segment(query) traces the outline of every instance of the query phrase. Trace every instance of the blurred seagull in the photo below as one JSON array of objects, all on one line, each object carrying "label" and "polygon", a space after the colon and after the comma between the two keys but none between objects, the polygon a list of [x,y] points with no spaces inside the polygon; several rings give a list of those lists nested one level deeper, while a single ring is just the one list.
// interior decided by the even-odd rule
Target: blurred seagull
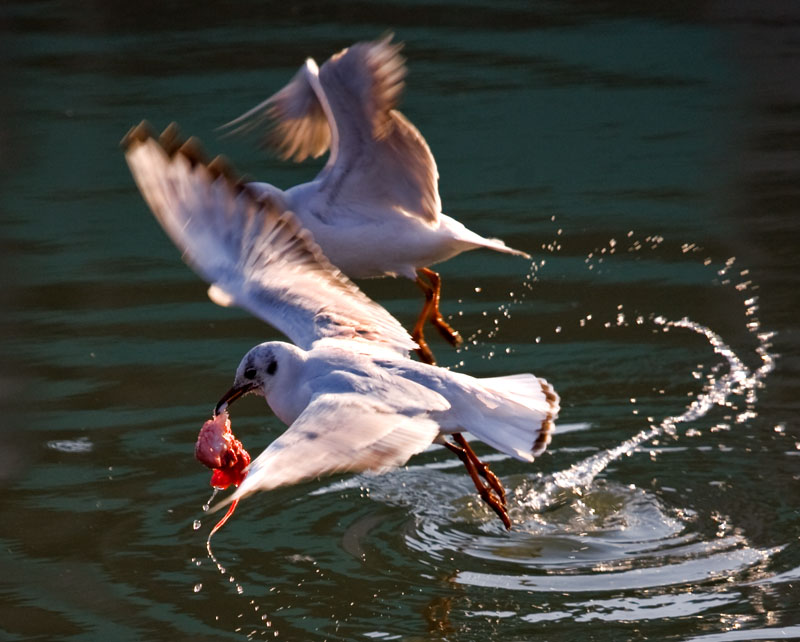
[{"label": "blurred seagull", "polygon": [[252,493],[335,472],[381,471],[401,465],[435,441],[444,444],[462,459],[481,497],[500,517],[507,528],[511,528],[503,487],[458,432],[464,430],[496,449],[528,463],[544,451],[550,441],[560,400],[549,383],[531,374],[479,379],[410,359],[409,352],[416,344],[395,318],[369,298],[331,264],[298,219],[278,199],[236,180],[232,170],[219,159],[206,164],[194,138],[182,144],[172,128],[158,142],[144,123],[132,129],[123,141],[127,162],[146,201],[187,262],[210,286],[209,295],[216,303],[241,306],[284,333],[295,344],[273,341],[254,346],[240,361],[232,388],[217,402],[216,416],[245,393],[263,395],[274,412],[290,428],[249,465],[247,476],[228,502]]},{"label": "blurred seagull", "polygon": [[412,332],[421,359],[432,364],[436,362],[423,336],[423,326],[428,319],[453,346],[460,345],[461,337],[444,319],[439,310],[441,279],[429,266],[478,247],[531,258],[526,253],[507,247],[502,240],[483,238],[441,211],[437,168],[432,153],[420,132],[396,108],[403,87],[406,70],[399,45],[387,37],[378,41],[358,43],[332,56],[320,68],[310,57],[286,86],[250,111],[222,127],[232,133],[257,133],[265,145],[275,148],[282,157],[300,161],[330,151],[326,165],[314,180],[283,191],[266,183],[251,183],[251,188],[271,197],[280,208],[291,210],[316,241],[330,262],[351,278],[403,276],[415,281],[425,294],[426,301]]}]

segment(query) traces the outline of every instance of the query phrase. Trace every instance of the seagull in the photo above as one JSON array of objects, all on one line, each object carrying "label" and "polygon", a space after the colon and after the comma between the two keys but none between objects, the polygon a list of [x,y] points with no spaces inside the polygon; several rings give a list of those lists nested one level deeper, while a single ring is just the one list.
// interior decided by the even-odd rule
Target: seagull
[{"label": "seagull", "polygon": [[277,150],[281,157],[299,162],[329,152],[327,162],[315,179],[283,191],[267,183],[250,183],[253,189],[272,198],[279,206],[294,213],[301,225],[309,231],[330,262],[352,279],[399,275],[415,281],[425,294],[425,303],[411,333],[421,360],[434,365],[435,359],[424,338],[423,327],[428,320],[454,346],[461,344],[461,336],[445,321],[439,310],[441,277],[427,266],[448,260],[464,251],[485,248],[529,258],[529,254],[509,247],[499,239],[481,237],[441,211],[436,162],[423,136],[410,121],[396,109],[404,84],[406,70],[399,43],[391,43],[391,35],[376,41],[358,43],[334,55],[320,67],[310,57],[285,87],[224,127],[229,133],[256,134],[264,144]]},{"label": "seagull", "polygon": [[227,411],[232,402],[249,393],[261,395],[288,429],[251,462],[245,478],[227,501],[233,502],[248,494],[339,472],[383,471],[400,466],[433,443],[443,444],[462,459],[481,498],[511,527],[504,490],[496,476],[483,464],[460,433],[465,430],[496,450],[530,463],[545,450],[551,439],[560,398],[548,382],[529,373],[480,379],[410,358],[417,344],[391,313],[368,297],[326,258],[310,233],[282,201],[241,182],[223,159],[207,162],[196,138],[181,142],[172,128],[158,141],[144,122],[131,130],[123,140],[127,163],[152,212],[187,262],[210,286],[209,297],[218,304],[240,306],[282,332],[293,342],[271,341],[256,345],[245,354],[236,371],[233,385],[215,405],[215,417]]}]

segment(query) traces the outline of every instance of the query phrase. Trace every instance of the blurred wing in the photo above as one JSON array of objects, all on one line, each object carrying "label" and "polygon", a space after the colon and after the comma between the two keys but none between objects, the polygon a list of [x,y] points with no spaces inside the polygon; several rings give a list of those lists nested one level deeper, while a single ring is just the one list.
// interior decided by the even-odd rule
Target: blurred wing
[{"label": "blurred wing", "polygon": [[390,113],[398,104],[404,85],[404,79],[407,73],[404,58],[399,54],[403,44],[391,42],[392,35],[388,35],[382,40],[358,43],[337,53],[323,64],[319,72],[319,81],[324,96],[332,111],[332,116],[341,139],[346,139],[357,133],[364,135],[366,139],[381,140],[390,133],[391,125]]},{"label": "blurred wing", "polygon": [[283,332],[299,347],[307,349],[317,340],[328,338],[358,341],[371,346],[378,344],[404,354],[416,345],[395,318],[365,295],[327,260],[308,232],[299,225],[292,213],[284,210],[279,196],[260,196],[236,179],[231,169],[219,158],[207,164],[195,138],[181,144],[174,127],[167,128],[159,141],[153,137],[145,122],[130,131],[123,141],[126,158],[140,191],[163,228],[182,252],[183,257],[200,276],[212,285],[208,293],[216,303],[241,306]]},{"label": "blurred wing", "polygon": [[365,215],[397,211],[434,223],[441,209],[436,163],[426,141],[415,127],[396,108],[403,89],[406,68],[400,52],[401,44],[391,42],[391,35],[377,41],[358,43],[334,55],[318,69],[310,59],[285,88],[225,127],[233,132],[248,133],[266,131],[263,138],[284,157],[302,160],[310,155],[318,156],[331,144],[330,157],[319,177],[329,208],[355,209]]},{"label": "blurred wing", "polygon": [[246,477],[238,489],[225,503],[259,490],[268,490],[308,479],[339,472],[384,471],[404,464],[411,456],[420,452],[430,445],[439,433],[438,424],[424,414],[402,415],[378,398],[356,393],[320,394],[314,398],[289,429],[251,463]]},{"label": "blurred wing", "polygon": [[220,127],[231,134],[254,134],[260,137],[263,146],[275,149],[280,157],[300,162],[309,157],[317,158],[327,151],[331,143],[331,131],[322,105],[316,95],[313,86],[319,70],[314,60],[309,58],[288,84],[277,93],[236,119]]},{"label": "blurred wing", "polygon": [[404,60],[400,54],[401,44],[392,43],[390,36],[378,41],[357,44],[330,58],[320,69],[319,80],[330,110],[338,138],[338,147],[334,149],[322,174],[323,188],[341,207],[353,202],[362,212],[370,208],[377,211],[393,210],[434,222],[441,209],[438,188],[438,173],[434,159],[425,140],[415,127],[396,110],[407,72]]},{"label": "blurred wing", "polygon": [[320,191],[327,195],[331,207],[354,210],[366,215],[373,213],[377,219],[389,211],[415,217],[429,223],[435,223],[441,211],[441,202],[438,190],[438,170],[433,156],[423,136],[399,111],[393,110],[389,114],[388,134],[381,140],[369,140],[359,136],[347,137],[342,135],[336,163],[326,165],[319,177],[322,182]]}]

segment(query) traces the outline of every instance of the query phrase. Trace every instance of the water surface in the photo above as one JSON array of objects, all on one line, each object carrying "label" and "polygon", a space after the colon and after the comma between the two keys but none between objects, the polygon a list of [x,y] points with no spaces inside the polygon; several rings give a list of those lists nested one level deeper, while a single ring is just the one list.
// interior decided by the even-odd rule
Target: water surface
[{"label": "water surface", "polygon": [[[315,4],[82,3],[64,2],[7,3],[3,11],[4,100],[0,108],[3,258],[2,393],[4,412],[0,508],[0,636],[4,639],[196,639],[687,640],[708,642],[800,638],[800,563],[797,294],[800,100],[800,14],[791,2],[750,9],[725,3],[694,3],[652,11],[624,3],[475,3]],[[431,343],[442,364],[484,377],[530,370],[554,383],[563,398],[559,429],[549,451],[531,466],[476,446],[514,494],[510,534],[480,502],[457,460],[435,447],[389,475],[333,477],[248,498],[213,542],[214,560],[205,551],[214,517],[204,514],[209,475],[192,457],[195,435],[250,345],[279,335],[242,311],[216,308],[149,213],[126,168],[117,142],[142,117],[163,128],[172,119],[251,175],[285,188],[314,176],[320,164],[286,165],[239,140],[217,139],[214,130],[284,84],[309,54],[320,60],[349,43],[390,30],[405,42],[410,72],[402,109],[426,136],[439,164],[444,210],[478,232],[502,238],[535,256],[532,263],[487,252],[470,252],[442,265],[444,308],[468,342],[458,353],[434,337]],[[237,403],[236,434],[256,453],[284,429],[260,399]],[[412,323],[421,298],[411,282],[382,280],[361,285],[406,324]]]}]

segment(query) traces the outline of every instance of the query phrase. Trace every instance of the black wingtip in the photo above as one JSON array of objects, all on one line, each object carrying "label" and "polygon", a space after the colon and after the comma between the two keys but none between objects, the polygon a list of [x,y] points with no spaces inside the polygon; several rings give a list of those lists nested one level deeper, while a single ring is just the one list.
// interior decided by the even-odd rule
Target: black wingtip
[{"label": "black wingtip", "polygon": [[178,147],[174,153],[165,147],[169,156],[179,153],[188,159],[192,166],[201,165],[207,166],[209,164],[207,155],[199,138],[192,136]]},{"label": "black wingtip", "polygon": [[158,142],[168,155],[171,157],[180,149],[184,141],[183,140],[177,123],[171,122],[162,132],[158,138]]},{"label": "black wingtip", "polygon": [[[185,157],[193,167],[200,165],[205,166],[213,180],[224,178],[234,190],[238,193],[246,189],[249,178],[239,174],[231,162],[225,157],[220,155],[210,161],[203,145],[199,138],[192,136],[185,140],[176,122],[172,122],[158,136],[149,121],[145,120],[131,128],[122,140],[120,144],[126,152],[134,145],[152,140],[161,147],[170,159],[174,159],[178,155]],[[260,200],[256,191],[249,194],[256,200]]]},{"label": "black wingtip", "polygon": [[541,424],[537,437],[530,451],[534,457],[541,455],[546,449],[552,439],[552,435],[555,429],[554,421],[560,409],[560,398],[552,386],[546,381],[540,378],[539,382],[543,393],[550,408]]},{"label": "black wingtip", "polygon": [[214,179],[222,177],[235,184],[239,182],[240,179],[232,164],[226,156],[218,155],[208,164],[207,168]]},{"label": "black wingtip", "polygon": [[135,142],[144,142],[150,138],[154,138],[154,131],[148,120],[142,120],[139,124],[131,128],[122,139],[120,142],[120,146],[127,151]]}]

